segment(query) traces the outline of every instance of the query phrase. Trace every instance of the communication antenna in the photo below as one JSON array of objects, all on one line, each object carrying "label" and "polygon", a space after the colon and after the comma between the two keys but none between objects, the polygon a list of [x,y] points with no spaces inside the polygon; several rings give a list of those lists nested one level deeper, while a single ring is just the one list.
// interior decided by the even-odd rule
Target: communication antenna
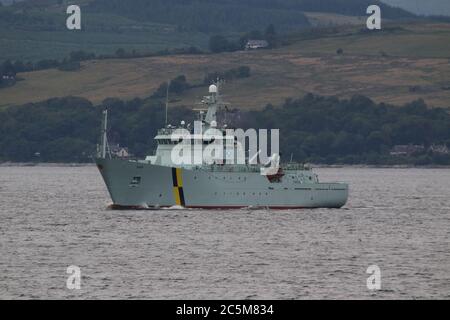
[{"label": "communication antenna", "polygon": [[167,82],[166,94],[166,98],[165,113],[165,126],[167,126],[168,120],[168,116],[169,100],[169,89],[171,81],[169,79]]}]

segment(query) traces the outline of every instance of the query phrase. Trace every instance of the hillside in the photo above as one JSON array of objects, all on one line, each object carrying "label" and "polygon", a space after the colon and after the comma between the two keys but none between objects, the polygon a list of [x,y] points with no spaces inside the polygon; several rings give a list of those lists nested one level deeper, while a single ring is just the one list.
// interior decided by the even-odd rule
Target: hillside
[{"label": "hillside", "polygon": [[368,4],[378,3],[382,8],[384,18],[391,19],[412,18],[412,14],[400,9],[390,7],[377,1],[357,0],[204,0],[77,0],[82,9],[82,31],[67,31],[65,21],[67,17],[65,1],[55,0],[35,0],[17,3],[12,6],[0,7],[0,61],[10,60],[35,61],[46,59],[62,59],[68,56],[71,51],[83,50],[100,54],[112,54],[121,47],[129,51],[154,52],[166,49],[194,46],[207,51],[209,36],[220,33],[230,38],[237,38],[241,35],[254,30],[263,31],[270,24],[274,24],[278,33],[283,34],[321,25],[346,24],[349,20],[354,22],[365,14]]},{"label": "hillside", "polygon": [[80,50],[102,54],[110,54],[121,48],[125,48],[130,51],[135,50],[139,52],[154,52],[162,50],[183,47],[195,46],[203,49],[207,49],[208,35],[200,32],[179,30],[175,25],[147,22],[138,22],[118,15],[103,13],[89,13],[84,10],[82,12],[82,31],[70,31],[66,29],[66,18],[65,7],[60,5],[48,5],[41,7],[33,2],[29,4],[17,4],[16,6],[0,7],[0,61],[9,60],[36,61],[44,59],[61,59],[67,57],[71,52]]},{"label": "hillside", "polygon": [[[233,105],[244,108],[260,108],[269,103],[281,103],[285,98],[300,96],[307,92],[345,97],[355,94],[363,94],[377,101],[399,104],[422,98],[431,106],[449,108],[450,104],[450,42],[450,24],[420,24],[386,25],[386,31],[379,33],[360,32],[359,27],[346,27],[335,33],[312,39],[310,33],[301,33],[289,38],[291,45],[272,50],[226,53],[211,55],[181,55],[135,59],[125,59],[90,61],[83,63],[82,69],[76,72],[66,72],[50,70],[18,74],[22,80],[12,87],[1,89],[1,106],[22,104],[27,102],[44,100],[52,97],[69,95],[85,97],[96,103],[108,97],[129,98],[150,96],[160,84],[181,74],[185,75],[191,84],[200,84],[207,73],[226,70],[243,65],[251,67],[251,77],[228,82],[225,88],[226,98]],[[206,91],[204,87],[190,90],[177,98],[177,105],[192,105]],[[335,54],[338,47],[343,49],[342,55]]]},{"label": "hillside", "polygon": [[359,16],[364,15],[368,6],[372,4],[377,4],[381,7],[384,17],[389,19],[410,18],[414,15],[399,8],[394,8],[378,1],[370,0],[153,0],[149,1],[139,0],[129,0],[125,2],[121,0],[93,0],[87,8],[92,12],[105,12],[117,14],[138,20],[174,24],[193,30],[210,33],[215,32],[222,33],[232,31],[244,32],[250,30],[263,28],[270,23],[275,25],[283,32],[297,30],[310,25],[308,19],[304,16],[304,12],[321,12],[341,14],[352,16]]}]

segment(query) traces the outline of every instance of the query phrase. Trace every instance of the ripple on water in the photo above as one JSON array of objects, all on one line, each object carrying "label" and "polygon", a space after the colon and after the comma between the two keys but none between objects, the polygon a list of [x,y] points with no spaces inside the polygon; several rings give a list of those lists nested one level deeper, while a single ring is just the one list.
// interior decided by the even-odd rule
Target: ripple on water
[{"label": "ripple on water", "polygon": [[[0,267],[0,298],[36,299],[41,298],[100,299],[113,298],[158,299],[258,299],[369,298],[373,299],[414,298],[449,298],[450,286],[449,208],[450,171],[436,169],[368,169],[342,168],[317,170],[322,181],[345,181],[350,183],[350,197],[345,209],[289,210],[276,211],[253,208],[226,211],[186,210],[111,211],[106,208],[110,202],[106,189],[95,167],[0,167],[0,233],[2,240]],[[382,273],[382,290],[374,292],[366,289],[366,268],[373,264],[379,265]],[[69,265],[78,265],[82,272],[82,288],[78,292],[65,289],[67,277],[66,270]]]}]

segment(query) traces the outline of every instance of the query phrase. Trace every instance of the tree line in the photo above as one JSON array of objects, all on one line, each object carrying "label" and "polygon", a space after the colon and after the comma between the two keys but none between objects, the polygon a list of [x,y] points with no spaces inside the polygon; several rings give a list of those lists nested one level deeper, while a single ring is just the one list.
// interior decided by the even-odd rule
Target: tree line
[{"label": "tree line", "polygon": [[210,73],[206,75],[201,83],[189,83],[185,75],[180,75],[169,81],[161,83],[157,90],[150,97],[157,99],[166,97],[169,89],[170,95],[180,95],[189,90],[195,88],[202,87],[210,85],[218,80],[232,81],[236,79],[248,78],[251,74],[251,68],[247,66],[241,66],[236,68],[232,68],[224,71],[218,71]]},{"label": "tree line", "polygon": [[[233,112],[234,116],[227,119],[234,119],[230,126],[245,128],[280,128],[280,142],[282,155],[285,162],[292,155],[295,161],[334,164],[450,164],[450,155],[431,153],[426,147],[422,153],[401,157],[391,156],[389,151],[396,145],[406,145],[411,144],[428,146],[438,144],[450,146],[450,114],[444,109],[430,108],[421,100],[398,106],[374,102],[366,97],[358,95],[347,100],[309,94],[299,99],[288,99],[280,106],[268,105],[261,110]],[[164,99],[155,96],[143,99],[138,98],[131,100],[107,99],[96,106],[86,99],[73,97],[57,98],[42,102],[7,108],[0,111],[0,160],[23,162],[90,162],[95,153],[100,131],[101,112],[107,105],[110,111],[110,125],[109,138],[112,143],[118,143],[129,148],[132,153],[139,157],[152,153],[156,146],[153,140],[157,130],[163,126],[165,114]],[[197,117],[190,108],[180,106],[169,108],[169,123],[176,124],[183,120],[190,123]]]},{"label": "tree line", "polygon": [[[205,53],[196,47],[192,46],[193,47],[160,50],[156,52],[149,52],[141,53],[135,50],[129,51],[122,48],[117,49],[115,53],[111,54],[102,54],[98,55],[92,52],[87,52],[82,50],[72,51],[69,56],[61,60],[55,59],[45,59],[37,61],[37,62],[17,60],[5,60],[0,66],[0,87],[2,87],[2,75],[6,75],[8,74],[16,76],[17,73],[26,72],[37,71],[49,69],[57,69],[61,71],[76,71],[81,69],[81,62],[90,60],[123,59],[127,59],[149,57],[163,56],[183,54],[201,54]],[[6,86],[6,81],[3,81],[3,86]]]},{"label": "tree line", "polygon": [[213,0],[130,0],[125,2],[120,0],[94,0],[87,8],[88,12],[105,13],[111,13],[127,17],[138,21],[155,22],[180,26],[183,30],[201,32],[209,34],[217,33],[244,32],[254,29],[264,28],[269,22],[279,26],[282,31],[296,30],[310,26],[309,21],[302,11],[277,5],[272,5],[268,2],[261,4],[257,1],[233,1],[227,0],[223,1]]},{"label": "tree line", "polygon": [[[450,115],[447,110],[437,108],[429,109],[423,100],[419,100],[400,106],[394,106],[382,103],[376,103],[364,96],[356,95],[349,99],[338,99],[334,97],[324,97],[308,94],[300,99],[289,99],[280,107],[268,105],[261,111],[250,111],[241,124],[246,127],[265,128],[271,127],[280,128],[281,132],[280,144],[285,155],[293,155],[296,160],[316,163],[369,164],[450,164],[450,155],[431,154],[427,151],[429,146],[436,144],[446,145],[450,148]],[[394,157],[390,155],[391,148],[397,145],[410,145],[424,145],[424,152],[408,157]]]}]

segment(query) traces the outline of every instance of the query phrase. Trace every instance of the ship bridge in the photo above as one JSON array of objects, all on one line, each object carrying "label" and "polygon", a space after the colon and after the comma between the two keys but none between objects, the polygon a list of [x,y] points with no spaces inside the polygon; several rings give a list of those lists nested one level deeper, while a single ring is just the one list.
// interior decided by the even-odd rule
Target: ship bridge
[{"label": "ship bridge", "polygon": [[[233,149],[232,152],[233,163],[238,163],[238,157],[244,157],[243,161],[245,164],[245,152],[237,142],[236,136],[232,135],[227,135],[226,129],[226,125],[222,128],[217,128],[217,120],[216,118],[217,108],[225,105],[220,96],[218,84],[209,86],[209,91],[210,95],[203,98],[201,102],[204,108],[196,110],[200,112],[198,119],[193,128],[189,123],[187,126],[183,120],[179,126],[174,126],[169,124],[164,128],[159,129],[155,138],[157,145],[155,155],[146,157],[146,160],[153,164],[168,166],[176,166],[172,160],[172,152],[175,147],[180,144],[185,144],[190,145],[192,155],[199,150],[202,154],[206,147],[214,142],[220,140],[224,148],[222,156],[207,159],[203,158],[206,162],[221,164],[227,163],[225,157],[229,157],[230,149],[230,145]],[[209,129],[215,129],[213,134],[208,134]],[[193,167],[194,160],[191,165],[182,165],[185,167]]]}]

